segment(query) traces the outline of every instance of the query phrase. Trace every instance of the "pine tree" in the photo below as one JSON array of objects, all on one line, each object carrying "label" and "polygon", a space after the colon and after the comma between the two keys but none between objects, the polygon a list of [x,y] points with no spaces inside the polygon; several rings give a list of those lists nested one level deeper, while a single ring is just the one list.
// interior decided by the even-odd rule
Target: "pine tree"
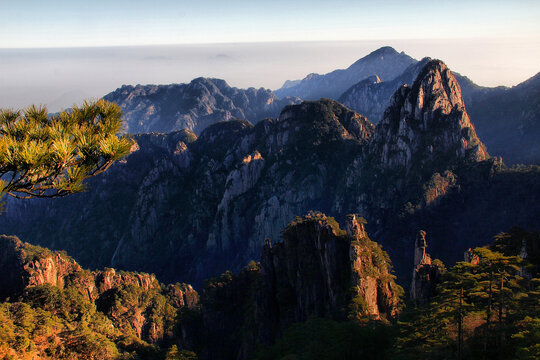
[{"label": "pine tree", "polygon": [[120,108],[115,104],[102,100],[90,103],[86,102],[81,106],[49,117],[46,107],[31,106],[24,111],[0,110],[0,195],[6,194],[19,198],[63,196],[84,190],[83,180],[101,173],[107,169],[116,161],[129,153],[132,142],[129,138],[120,135],[122,125]]}]

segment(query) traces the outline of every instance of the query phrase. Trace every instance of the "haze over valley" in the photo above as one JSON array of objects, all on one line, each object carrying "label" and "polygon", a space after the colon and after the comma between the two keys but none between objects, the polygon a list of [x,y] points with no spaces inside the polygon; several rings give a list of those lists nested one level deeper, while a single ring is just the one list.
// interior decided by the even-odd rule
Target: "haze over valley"
[{"label": "haze over valley", "polygon": [[310,72],[323,74],[336,69],[345,68],[361,57],[382,46],[392,46],[417,59],[427,56],[443,59],[452,69],[469,77],[477,84],[485,86],[514,86],[537,73],[536,60],[540,55],[540,41],[488,38],[464,39],[389,40],[284,42],[178,45],[75,48],[0,49],[0,107],[24,108],[30,104],[44,104],[53,112],[69,107],[86,99],[99,98],[123,85],[184,83],[200,76],[224,79],[232,86],[243,88],[249,87],[275,89],[280,88],[286,80],[301,79]]}]

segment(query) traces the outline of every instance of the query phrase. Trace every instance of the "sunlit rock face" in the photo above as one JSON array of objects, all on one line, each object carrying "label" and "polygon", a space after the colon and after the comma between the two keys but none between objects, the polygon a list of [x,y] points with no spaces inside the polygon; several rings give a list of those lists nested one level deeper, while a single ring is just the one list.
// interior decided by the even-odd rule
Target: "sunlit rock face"
[{"label": "sunlit rock face", "polygon": [[412,86],[405,85],[397,90],[377,127],[372,143],[372,152],[378,156],[378,162],[388,168],[400,168],[407,172],[414,167],[418,168],[429,166],[444,159],[462,159],[474,161],[481,161],[487,159],[488,155],[485,147],[478,138],[475,130],[466,111],[459,84],[445,64],[437,60],[432,60],[426,64]]},{"label": "sunlit rock face", "polygon": [[[83,269],[74,259],[62,252],[56,252],[20,241],[17,237],[0,236],[0,269],[3,273],[0,277],[0,300],[17,301],[33,288],[46,285],[62,289],[72,289],[97,306],[97,309],[111,319],[115,327],[132,330],[141,339],[155,344],[164,338],[166,330],[164,320],[151,314],[152,303],[143,301],[134,294],[147,292],[147,297],[151,298],[152,294],[166,296],[175,309],[192,308],[198,304],[198,294],[190,285],[178,284],[165,286],[158,282],[154,275],[143,273],[117,271],[111,268],[91,271]],[[126,291],[131,291],[132,295],[126,295]]]},{"label": "sunlit rock face", "polygon": [[385,321],[395,318],[400,310],[402,290],[395,282],[391,272],[391,264],[386,254],[379,245],[370,240],[364,228],[365,220],[355,215],[348,215],[344,226],[347,230],[342,230],[336,220],[318,212],[312,212],[302,217],[296,217],[283,231],[283,241],[272,244],[270,240],[265,242],[259,264],[253,262],[236,274],[228,273],[209,280],[201,295],[202,322],[210,344],[205,355],[208,359],[246,359],[255,349],[255,344],[272,344],[294,323],[303,322],[314,316],[333,318],[337,320],[354,319]]}]

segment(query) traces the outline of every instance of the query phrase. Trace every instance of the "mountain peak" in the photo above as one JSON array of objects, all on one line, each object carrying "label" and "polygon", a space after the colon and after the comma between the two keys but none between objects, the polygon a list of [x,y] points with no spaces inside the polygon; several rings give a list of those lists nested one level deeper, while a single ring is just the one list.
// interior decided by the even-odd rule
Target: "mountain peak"
[{"label": "mountain peak", "polygon": [[307,75],[303,80],[288,84],[280,89],[276,90],[276,95],[280,97],[289,96],[296,96],[306,100],[316,100],[322,98],[328,98],[337,99],[348,89],[353,85],[375,74],[385,81],[393,79],[399,75],[408,67],[417,61],[404,53],[399,53],[391,47],[387,46],[378,49],[356,61],[346,69],[339,69],[323,75],[313,74]]},{"label": "mountain peak", "polygon": [[368,55],[366,57],[385,56],[391,55],[395,55],[399,54],[393,47],[389,46],[384,46],[372,52]]},{"label": "mountain peak", "polygon": [[[385,80],[391,80],[400,74],[408,66],[416,62],[415,60],[403,52],[399,53],[393,48],[389,46],[385,46],[380,48],[361,58],[351,65],[347,70],[362,69],[373,66],[372,64],[380,64],[379,66],[383,64],[384,71],[377,73]],[[390,71],[393,66],[400,67],[406,65],[398,72]]]},{"label": "mountain peak", "polygon": [[448,68],[441,60],[434,59],[427,62],[421,70],[412,86],[412,91],[414,95],[421,102],[417,104],[418,110],[422,109],[426,106],[431,107],[424,100],[430,101],[440,99],[439,103],[433,105],[432,111],[440,109],[445,113],[449,113],[454,107],[458,107],[460,110],[465,111],[465,106],[461,92],[461,88],[455,77]]},{"label": "mountain peak", "polygon": [[317,101],[305,101],[297,105],[290,105],[284,108],[280,116],[280,122],[293,120],[296,126],[303,126],[302,131],[304,134],[310,132],[317,137],[326,137],[334,139],[339,139],[352,138],[364,143],[368,142],[374,131],[374,126],[363,116],[347,108],[335,100],[323,98]]},{"label": "mountain peak", "polygon": [[385,167],[403,167],[409,170],[414,166],[424,166],[428,163],[440,166],[440,159],[465,159],[475,161],[481,161],[489,158],[485,147],[480,141],[466,111],[458,82],[446,65],[441,60],[430,60],[422,69],[411,87],[407,85],[401,86],[394,94],[390,104],[377,128],[372,145],[374,150],[380,157],[380,162]]}]

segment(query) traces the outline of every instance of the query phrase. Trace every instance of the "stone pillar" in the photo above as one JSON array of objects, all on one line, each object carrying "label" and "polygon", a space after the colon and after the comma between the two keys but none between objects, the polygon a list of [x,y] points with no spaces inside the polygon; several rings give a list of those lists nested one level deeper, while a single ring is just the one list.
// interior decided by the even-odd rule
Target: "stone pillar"
[{"label": "stone pillar", "polygon": [[426,253],[427,244],[425,231],[420,230],[415,240],[414,260],[414,264],[411,287],[410,288],[410,300],[416,305],[424,304],[428,302],[435,293],[436,286],[440,279],[440,275],[439,270],[436,266],[432,264],[430,255]]}]

